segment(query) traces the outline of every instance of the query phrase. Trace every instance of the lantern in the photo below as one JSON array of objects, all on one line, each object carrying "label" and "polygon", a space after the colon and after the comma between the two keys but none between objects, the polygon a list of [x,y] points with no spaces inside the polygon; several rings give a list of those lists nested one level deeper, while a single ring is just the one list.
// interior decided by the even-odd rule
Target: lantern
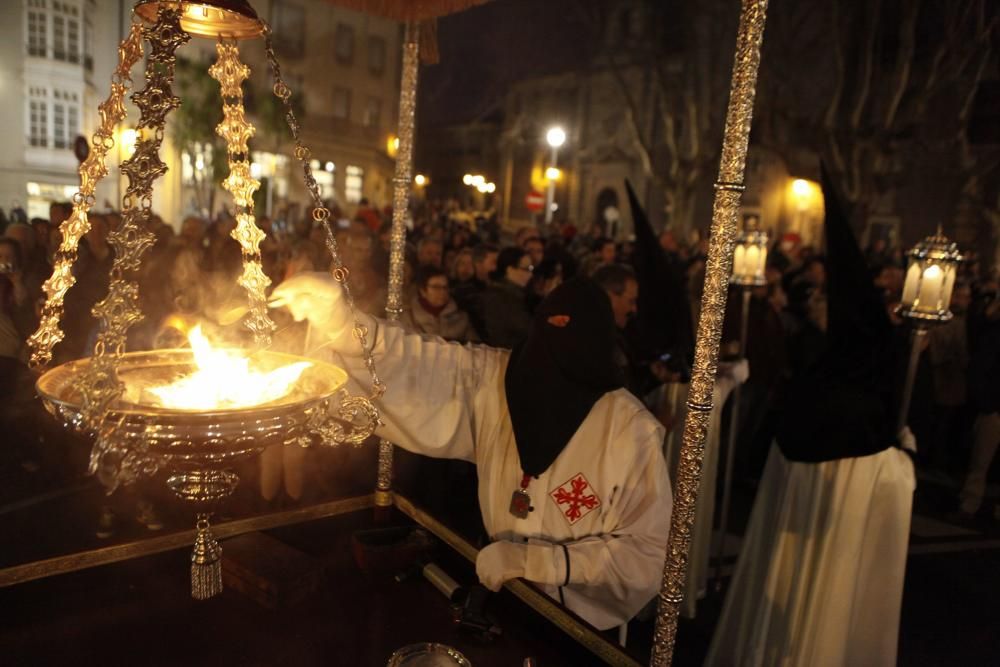
[{"label": "lantern", "polygon": [[734,252],[732,273],[730,280],[731,284],[747,287],[766,285],[766,274],[768,234],[749,223],[737,240],[737,244]]},{"label": "lantern", "polygon": [[945,237],[939,229],[936,234],[926,238],[911,249],[908,254],[908,262],[899,314],[914,321],[929,323],[945,322],[951,319],[950,302],[955,282],[958,265],[962,259],[956,244]]}]

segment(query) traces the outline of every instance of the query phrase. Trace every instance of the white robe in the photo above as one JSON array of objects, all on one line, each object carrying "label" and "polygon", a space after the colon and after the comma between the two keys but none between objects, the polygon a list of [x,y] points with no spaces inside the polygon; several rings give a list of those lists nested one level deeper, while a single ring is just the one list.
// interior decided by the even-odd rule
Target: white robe
[{"label": "white robe", "polygon": [[773,446],[756,499],[737,568],[705,664],[731,666],[888,667],[896,664],[899,623],[915,476],[911,459],[902,451],[893,447],[872,455],[813,464],[790,462]]},{"label": "white robe", "polygon": [[[600,630],[625,623],[656,594],[660,582],[668,536],[672,501],[668,476],[661,449],[665,432],[657,420],[627,390],[619,389],[601,397],[554,463],[527,487],[534,509],[524,520],[509,513],[512,492],[520,486],[522,472],[505,395],[504,377],[510,351],[482,346],[463,346],[434,338],[404,333],[399,327],[379,321],[374,350],[377,370],[388,388],[379,406],[384,424],[377,434],[410,451],[429,456],[460,459],[476,463],[479,475],[479,500],[485,527],[493,539],[540,543],[541,547],[529,549],[525,578],[540,584],[550,596],[560,599],[560,586],[565,605]],[[362,391],[370,386],[367,372],[359,359],[338,358]]]}]

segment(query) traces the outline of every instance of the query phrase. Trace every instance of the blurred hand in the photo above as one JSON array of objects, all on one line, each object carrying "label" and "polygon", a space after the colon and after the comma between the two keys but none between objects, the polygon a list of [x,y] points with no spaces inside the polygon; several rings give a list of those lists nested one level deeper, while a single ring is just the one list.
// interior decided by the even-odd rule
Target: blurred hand
[{"label": "blurred hand", "polygon": [[[268,304],[273,308],[286,307],[296,321],[308,320],[314,331],[326,337],[334,348],[344,354],[361,354],[361,348],[352,335],[353,323],[350,310],[343,296],[342,287],[330,274],[319,272],[307,272],[298,274],[281,283],[273,292]],[[367,315],[359,313],[362,322],[368,326],[370,331],[374,330],[374,324]]]}]

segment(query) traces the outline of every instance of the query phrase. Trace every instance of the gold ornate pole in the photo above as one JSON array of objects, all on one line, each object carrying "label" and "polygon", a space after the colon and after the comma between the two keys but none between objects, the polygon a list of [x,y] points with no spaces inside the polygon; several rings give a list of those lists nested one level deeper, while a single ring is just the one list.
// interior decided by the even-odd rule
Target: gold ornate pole
[{"label": "gold ornate pole", "polygon": [[675,489],[671,528],[660,592],[651,664],[658,667],[671,664],[679,610],[683,599],[691,532],[701,472],[702,459],[712,404],[712,398],[739,211],[759,60],[768,0],[742,0],[741,12],[718,179],[716,183],[710,242],[692,375]]},{"label": "gold ornate pole", "polygon": [[[399,147],[397,151],[393,186],[393,213],[391,235],[389,279],[386,315],[389,320],[397,321],[402,313],[402,303],[406,234],[406,220],[409,213],[409,199],[413,174],[413,140],[419,60],[419,24],[413,20],[406,24],[403,52],[398,124]],[[379,443],[377,481],[375,500],[377,507],[388,507],[392,505],[391,485],[393,462],[393,445],[383,438]]]},{"label": "gold ornate pole", "polygon": [[71,270],[77,258],[79,241],[90,228],[88,212],[95,202],[95,188],[102,178],[107,175],[106,156],[114,145],[114,127],[127,116],[123,98],[131,85],[130,70],[142,55],[142,33],[140,24],[133,23],[127,37],[120,43],[118,64],[112,76],[111,90],[104,102],[99,105],[100,124],[93,136],[91,153],[79,166],[80,189],[74,196],[72,213],[60,226],[62,240],[56,254],[52,273],[43,286],[46,296],[39,327],[29,340],[32,368],[45,367],[51,360],[54,346],[65,337],[60,325],[65,295],[76,281]]}]

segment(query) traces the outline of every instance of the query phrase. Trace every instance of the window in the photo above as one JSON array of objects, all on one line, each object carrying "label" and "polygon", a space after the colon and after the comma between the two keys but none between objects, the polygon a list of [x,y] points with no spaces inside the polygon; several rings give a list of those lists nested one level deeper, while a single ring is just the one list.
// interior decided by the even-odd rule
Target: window
[{"label": "window", "polygon": [[303,57],[305,50],[305,36],[306,30],[305,11],[302,6],[281,0],[274,2],[272,23],[277,49],[283,54],[292,57]]},{"label": "window", "polygon": [[373,97],[368,97],[363,120],[363,124],[368,127],[379,127],[380,123],[381,99]]},{"label": "window", "polygon": [[320,188],[321,197],[324,201],[336,199],[335,187],[335,164],[331,161],[322,161],[313,159],[310,164],[313,176],[317,184]]},{"label": "window", "polygon": [[30,146],[44,148],[50,147],[63,150],[72,149],[74,140],[80,132],[80,97],[78,93],[59,89],[51,90],[41,86],[28,88],[28,142]]},{"label": "window", "polygon": [[57,14],[52,17],[53,51],[53,58],[66,61],[66,32],[65,17]]},{"label": "window", "polygon": [[53,128],[54,134],[53,143],[53,147],[59,149],[63,149],[67,147],[66,127],[66,119],[65,106],[57,102],[53,104]]},{"label": "window", "polygon": [[340,119],[350,119],[350,114],[351,92],[348,88],[336,86],[333,93],[333,99],[332,112],[334,117]]},{"label": "window", "polygon": [[52,38],[53,58],[65,62],[80,63],[80,41],[79,10],[77,6],[64,2],[53,0],[52,5]]},{"label": "window", "polygon": [[335,33],[335,56],[338,62],[345,64],[352,64],[354,55],[354,30],[352,26],[340,23],[337,27]]},{"label": "window", "polygon": [[48,113],[47,92],[46,88],[39,88],[31,87],[29,91],[29,145],[37,147],[48,147]]},{"label": "window", "polygon": [[359,203],[362,197],[364,171],[361,167],[353,165],[347,165],[345,172],[345,198],[348,203]]},{"label": "window", "polygon": [[74,6],[72,9],[72,18],[68,19],[67,30],[67,39],[66,43],[68,56],[67,60],[72,63],[80,63],[80,26],[77,17],[77,10]]},{"label": "window", "polygon": [[382,37],[376,36],[370,36],[368,42],[368,68],[370,73],[374,75],[380,75],[385,71],[386,49],[385,41]]},{"label": "window", "polygon": [[32,56],[45,57],[49,56],[56,60],[75,64],[81,62],[81,12],[78,5],[68,0],[27,0],[27,53]]},{"label": "window", "polygon": [[27,16],[28,22],[28,54],[32,56],[46,57],[47,47],[47,31],[46,0],[29,0]]}]

